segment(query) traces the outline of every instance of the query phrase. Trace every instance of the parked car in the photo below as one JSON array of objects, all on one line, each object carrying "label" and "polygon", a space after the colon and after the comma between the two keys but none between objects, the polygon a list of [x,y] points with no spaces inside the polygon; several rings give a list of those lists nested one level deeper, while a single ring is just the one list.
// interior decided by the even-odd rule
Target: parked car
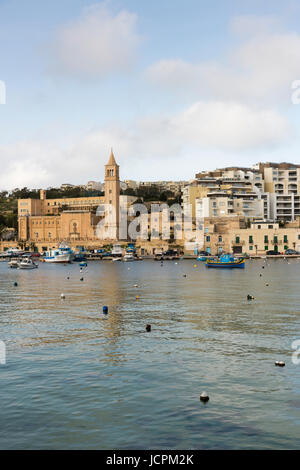
[{"label": "parked car", "polygon": [[280,255],[281,253],[277,251],[273,250],[269,250],[265,253],[268,255]]},{"label": "parked car", "polygon": [[198,251],[198,256],[211,256],[211,253],[210,253],[206,251],[200,251],[199,253]]},{"label": "parked car", "polygon": [[291,249],[287,249],[285,252],[286,255],[296,255],[300,253],[295,250]]}]

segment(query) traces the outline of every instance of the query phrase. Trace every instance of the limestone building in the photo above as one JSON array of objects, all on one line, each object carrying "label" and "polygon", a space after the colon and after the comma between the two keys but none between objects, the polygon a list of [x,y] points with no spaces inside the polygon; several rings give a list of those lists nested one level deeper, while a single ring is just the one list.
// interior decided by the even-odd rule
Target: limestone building
[{"label": "limestone building", "polygon": [[72,198],[47,199],[47,195],[45,190],[40,190],[40,199],[22,199],[18,200],[18,211],[19,241],[24,242],[28,245],[33,244],[40,250],[44,250],[62,241],[66,241],[75,245],[99,243],[99,239],[97,235],[97,227],[99,223],[103,218],[98,209],[105,204],[111,204],[114,210],[115,217],[112,223],[113,232],[115,235],[112,239],[117,241],[119,232],[119,215],[120,207],[132,202],[136,199],[132,197],[120,196],[119,166],[116,162],[113,152],[111,151],[110,157],[105,169],[105,195],[99,196]]}]

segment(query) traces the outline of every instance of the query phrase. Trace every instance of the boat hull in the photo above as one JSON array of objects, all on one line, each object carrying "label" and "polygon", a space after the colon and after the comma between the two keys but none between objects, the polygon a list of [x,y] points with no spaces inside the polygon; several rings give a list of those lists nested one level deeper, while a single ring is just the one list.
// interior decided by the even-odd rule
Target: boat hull
[{"label": "boat hull", "polygon": [[214,260],[206,260],[206,267],[211,268],[216,268],[235,269],[233,268],[244,269],[245,267],[245,260],[243,259],[241,260],[240,260],[232,262],[222,262]]},{"label": "boat hull", "polygon": [[71,262],[71,255],[55,255],[57,256],[49,257],[45,257],[44,260],[45,262],[50,263],[67,263]]},{"label": "boat hull", "polygon": [[26,270],[31,269],[35,269],[39,267],[36,265],[28,266],[30,265],[25,266],[27,265],[21,265],[20,263],[19,268],[20,269],[24,269]]}]

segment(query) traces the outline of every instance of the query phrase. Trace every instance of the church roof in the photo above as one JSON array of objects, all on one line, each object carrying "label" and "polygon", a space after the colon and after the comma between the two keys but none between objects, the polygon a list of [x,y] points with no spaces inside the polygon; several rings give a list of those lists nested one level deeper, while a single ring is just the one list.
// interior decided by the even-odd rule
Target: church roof
[{"label": "church roof", "polygon": [[115,160],[114,153],[113,155],[113,151],[111,148],[111,152],[109,160],[107,164],[108,165],[110,166],[117,165],[117,164]]}]

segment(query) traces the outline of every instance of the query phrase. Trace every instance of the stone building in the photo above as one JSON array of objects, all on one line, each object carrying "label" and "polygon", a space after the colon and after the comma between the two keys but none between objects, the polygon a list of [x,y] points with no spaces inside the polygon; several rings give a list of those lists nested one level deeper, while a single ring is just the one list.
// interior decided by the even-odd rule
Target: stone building
[{"label": "stone building", "polygon": [[99,208],[105,204],[111,204],[114,209],[115,217],[111,227],[113,235],[111,240],[117,240],[119,232],[119,213],[120,207],[132,204],[136,198],[134,197],[120,196],[119,167],[116,162],[112,150],[110,157],[105,169],[105,195],[88,197],[48,199],[45,190],[40,190],[40,199],[22,199],[18,200],[18,211],[19,241],[28,245],[33,244],[40,250],[44,251],[50,247],[55,246],[62,241],[66,241],[73,246],[78,245],[84,245],[89,246],[99,245],[100,240],[97,235],[97,227],[99,223],[103,218],[103,214],[99,213]]}]

